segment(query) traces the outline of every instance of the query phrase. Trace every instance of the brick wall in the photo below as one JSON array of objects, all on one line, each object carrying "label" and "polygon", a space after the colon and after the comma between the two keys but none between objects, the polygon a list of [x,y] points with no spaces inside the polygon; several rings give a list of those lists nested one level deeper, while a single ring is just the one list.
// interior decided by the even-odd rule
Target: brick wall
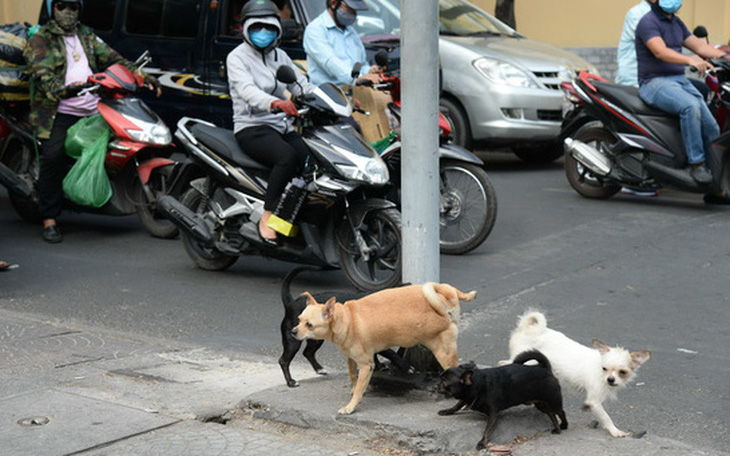
[{"label": "brick wall", "polygon": [[579,48],[566,48],[564,49],[579,56],[597,67],[602,77],[603,77],[613,82],[617,69],[617,47],[581,47]]}]

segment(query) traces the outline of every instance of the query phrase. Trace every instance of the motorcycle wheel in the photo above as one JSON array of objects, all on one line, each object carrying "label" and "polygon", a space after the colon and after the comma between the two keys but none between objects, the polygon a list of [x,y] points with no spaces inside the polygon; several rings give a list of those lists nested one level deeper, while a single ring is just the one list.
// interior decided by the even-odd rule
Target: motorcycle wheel
[{"label": "motorcycle wheel", "polygon": [[495,224],[497,212],[497,201],[495,192],[486,173],[480,166],[448,160],[444,160],[440,165],[441,192],[440,199],[440,252],[447,254],[462,254],[470,251],[482,244],[487,238]]},{"label": "motorcycle wheel", "polygon": [[148,184],[154,195],[154,201],[149,201],[141,182],[137,179],[134,191],[133,200],[136,204],[138,217],[146,230],[154,237],[165,239],[171,239],[176,237],[180,230],[169,220],[157,212],[157,199],[166,193],[167,183],[167,176],[163,173],[157,172],[153,172],[150,177]]},{"label": "motorcycle wheel", "polygon": [[[9,193],[9,198],[12,206],[18,215],[24,220],[30,222],[40,222],[42,218],[39,211],[38,198],[36,187],[37,180],[32,177],[38,175],[37,160],[34,159],[35,155],[28,150],[26,145],[21,145],[22,149],[13,154],[8,160],[7,165],[12,171],[26,181],[33,190],[31,198],[29,198],[13,193]],[[24,157],[30,157],[30,168],[24,170]]]},{"label": "motorcycle wheel", "polygon": [[[611,197],[617,193],[621,187],[618,183],[607,181],[600,177],[595,175],[588,169],[567,153],[565,156],[564,165],[567,179],[571,185],[581,196],[592,199],[606,199]],[[581,141],[594,147],[600,151],[608,150],[608,146],[616,141],[615,137],[608,131],[599,124],[592,124],[588,124],[578,130],[574,136],[574,139]]]},{"label": "motorcycle wheel", "polygon": [[[187,253],[199,268],[206,270],[219,271],[227,269],[237,261],[238,256],[227,255],[213,248],[207,247],[190,235],[182,231],[181,234],[182,243]],[[206,211],[207,207],[201,207],[201,202],[202,196],[196,189],[189,189],[184,194],[181,201],[182,204],[197,214],[201,214]]]},{"label": "motorcycle wheel", "polygon": [[349,226],[344,226],[338,239],[340,263],[348,280],[358,289],[367,292],[372,292],[399,285],[402,279],[402,245],[401,240],[402,224],[399,210],[392,209],[373,210],[366,215],[361,225],[358,229],[371,253],[367,260],[362,256],[353,232]]}]

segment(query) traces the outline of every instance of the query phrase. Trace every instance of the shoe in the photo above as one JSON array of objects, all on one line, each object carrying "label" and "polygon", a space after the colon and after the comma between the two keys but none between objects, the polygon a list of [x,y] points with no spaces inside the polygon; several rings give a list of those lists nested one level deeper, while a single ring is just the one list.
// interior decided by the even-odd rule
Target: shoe
[{"label": "shoe", "polygon": [[697,183],[702,184],[708,184],[712,182],[712,175],[708,169],[707,169],[703,163],[697,166],[691,164],[690,175]]},{"label": "shoe", "polygon": [[717,205],[730,205],[730,197],[726,195],[722,194],[708,194],[703,195],[703,200],[706,204]]},{"label": "shoe", "polygon": [[263,236],[260,231],[258,231],[259,237],[259,238],[263,244],[264,244],[271,247],[278,247],[279,243],[277,238],[267,238]]},{"label": "shoe", "polygon": [[43,238],[46,242],[53,243],[60,243],[63,239],[61,232],[57,225],[50,225],[45,227],[43,231]]},{"label": "shoe", "polygon": [[629,195],[639,196],[646,197],[654,197],[659,195],[659,191],[654,189],[645,189],[634,187],[621,187],[621,193]]}]

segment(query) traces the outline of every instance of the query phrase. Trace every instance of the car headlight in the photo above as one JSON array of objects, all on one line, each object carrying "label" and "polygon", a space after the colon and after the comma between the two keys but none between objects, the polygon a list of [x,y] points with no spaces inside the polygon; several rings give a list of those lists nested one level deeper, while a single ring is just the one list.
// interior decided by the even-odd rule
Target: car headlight
[{"label": "car headlight", "polygon": [[532,79],[528,73],[509,63],[502,61],[486,58],[479,58],[473,62],[473,66],[486,78],[493,83],[507,85],[516,87],[535,88],[539,87],[537,83]]}]

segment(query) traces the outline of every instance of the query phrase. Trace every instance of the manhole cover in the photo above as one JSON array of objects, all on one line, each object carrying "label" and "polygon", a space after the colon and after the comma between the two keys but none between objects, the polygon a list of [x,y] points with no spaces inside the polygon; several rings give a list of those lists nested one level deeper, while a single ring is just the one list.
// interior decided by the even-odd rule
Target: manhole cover
[{"label": "manhole cover", "polygon": [[50,419],[44,416],[36,416],[34,417],[30,417],[21,419],[17,421],[17,424],[24,427],[32,427],[43,426],[49,423]]}]

